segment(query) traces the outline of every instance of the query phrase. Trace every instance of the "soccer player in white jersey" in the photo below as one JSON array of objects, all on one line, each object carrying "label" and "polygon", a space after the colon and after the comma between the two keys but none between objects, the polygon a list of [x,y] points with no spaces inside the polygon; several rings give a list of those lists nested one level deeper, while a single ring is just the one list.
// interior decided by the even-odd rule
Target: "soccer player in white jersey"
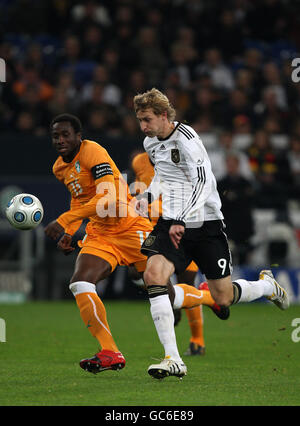
[{"label": "soccer player in white jersey", "polygon": [[[273,302],[281,309],[287,309],[289,305],[288,294],[275,280],[270,270],[264,270],[260,272],[258,281],[248,281],[244,279],[238,279],[233,282],[231,277],[232,262],[227,240],[216,180],[212,172],[209,157],[201,140],[193,128],[175,120],[175,111],[166,96],[157,89],[153,89],[134,97],[134,109],[142,131],[146,136],[144,140],[144,148],[155,167],[155,175],[149,187],[139,198],[136,204],[136,211],[145,216],[150,202],[162,195],[162,215],[154,229],[144,242],[141,251],[149,257],[143,277],[148,291],[151,313],[160,341],[164,348],[165,354],[163,361],[148,368],[148,373],[155,378],[161,379],[171,375],[182,377],[187,374],[187,369],[179,354],[176,341],[173,312],[169,297],[167,284],[172,274],[184,271],[188,264],[193,260],[205,276],[212,295],[217,304],[227,307],[238,302],[249,302],[264,296]],[[175,288],[174,308],[183,297],[182,290]]]}]

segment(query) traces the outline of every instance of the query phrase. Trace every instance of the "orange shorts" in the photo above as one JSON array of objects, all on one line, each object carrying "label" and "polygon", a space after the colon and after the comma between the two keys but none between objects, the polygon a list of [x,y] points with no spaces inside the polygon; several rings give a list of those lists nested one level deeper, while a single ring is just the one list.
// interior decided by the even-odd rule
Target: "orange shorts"
[{"label": "orange shorts", "polygon": [[86,228],[86,234],[82,241],[79,241],[78,244],[81,249],[80,254],[91,254],[102,258],[111,264],[112,272],[116,267],[118,265],[128,266],[134,264],[138,272],[142,272],[146,269],[147,257],[140,252],[141,245],[153,228],[149,220],[141,217],[139,217],[130,228],[119,232],[113,231],[115,232],[100,232],[89,223]]}]

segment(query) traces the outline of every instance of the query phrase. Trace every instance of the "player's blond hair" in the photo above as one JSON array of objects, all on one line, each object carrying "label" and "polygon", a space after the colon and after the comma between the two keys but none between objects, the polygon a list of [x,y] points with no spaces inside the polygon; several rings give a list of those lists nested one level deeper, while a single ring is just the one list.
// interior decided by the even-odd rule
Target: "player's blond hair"
[{"label": "player's blond hair", "polygon": [[166,95],[165,95],[156,88],[152,88],[152,89],[145,92],[141,94],[136,95],[133,100],[135,112],[136,113],[139,111],[143,111],[147,109],[152,109],[155,115],[159,115],[167,111],[167,117],[169,121],[174,121],[176,114],[176,112]]}]

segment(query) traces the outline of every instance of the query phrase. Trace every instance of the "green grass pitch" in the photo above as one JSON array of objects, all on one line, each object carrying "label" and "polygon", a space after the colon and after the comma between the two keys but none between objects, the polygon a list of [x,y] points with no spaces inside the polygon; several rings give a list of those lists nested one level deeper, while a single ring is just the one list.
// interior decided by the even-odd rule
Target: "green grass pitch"
[{"label": "green grass pitch", "polygon": [[[95,375],[83,371],[77,363],[80,359],[94,354],[98,349],[98,343],[90,334],[81,320],[75,301],[60,302],[30,302],[20,305],[0,305],[0,317],[6,321],[6,342],[0,342],[0,406],[75,406],[79,405],[118,406],[230,406],[247,405],[255,406],[300,405],[300,343],[292,341],[292,319],[300,317],[300,306],[292,306],[288,311],[282,312],[272,304],[256,303],[240,305],[232,307],[229,321],[219,321],[208,308],[204,307],[206,355],[201,357],[182,357],[188,366],[188,375],[181,380],[172,376],[159,382],[147,374],[147,367],[163,354],[150,314],[148,301],[105,301],[111,329],[120,349],[126,357],[127,365],[122,371],[108,371]],[[190,335],[185,313],[176,329],[178,345],[182,354],[187,348]]]}]

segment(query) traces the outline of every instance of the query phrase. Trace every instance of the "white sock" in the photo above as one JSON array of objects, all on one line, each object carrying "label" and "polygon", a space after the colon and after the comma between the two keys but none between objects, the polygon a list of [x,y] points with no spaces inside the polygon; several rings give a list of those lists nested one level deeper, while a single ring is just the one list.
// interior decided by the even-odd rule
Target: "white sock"
[{"label": "white sock", "polygon": [[173,308],[176,309],[181,309],[184,299],[184,290],[180,287],[176,285],[174,286],[175,296],[173,304]]},{"label": "white sock", "polygon": [[168,295],[161,295],[155,297],[149,298],[150,302],[150,309],[151,313],[160,341],[164,348],[165,352],[165,356],[170,356],[172,360],[182,361],[178,351],[174,327],[174,316],[171,304]]},{"label": "white sock", "polygon": [[233,280],[240,285],[241,290],[241,294],[240,298],[238,302],[250,302],[264,296],[272,296],[274,289],[273,285],[269,282],[265,280],[252,281],[248,281],[243,279]]},{"label": "white sock", "polygon": [[75,296],[81,293],[87,293],[85,292],[92,293],[96,293],[96,287],[94,284],[84,281],[78,281],[69,285],[69,288],[72,292],[74,296]]}]

